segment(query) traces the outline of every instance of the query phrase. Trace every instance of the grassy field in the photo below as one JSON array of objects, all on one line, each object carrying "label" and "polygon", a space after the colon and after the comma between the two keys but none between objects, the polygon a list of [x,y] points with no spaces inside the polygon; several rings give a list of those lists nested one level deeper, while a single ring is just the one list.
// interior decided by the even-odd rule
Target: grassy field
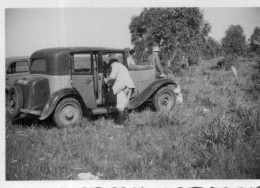
[{"label": "grassy field", "polygon": [[254,61],[240,59],[238,69],[238,81],[232,71],[218,70],[215,66],[218,59],[200,62],[200,64],[181,71],[178,75],[173,76],[181,85],[184,98],[184,104],[178,104],[172,112],[153,112],[148,108],[138,112],[131,112],[130,117],[131,121],[129,127],[119,129],[113,128],[113,120],[102,116],[86,119],[81,126],[68,129],[59,129],[47,121],[43,122],[26,118],[13,121],[6,117],[6,180],[76,180],[79,173],[89,172],[101,179],[237,179],[260,179],[260,127],[256,110],[258,94],[254,83],[251,78],[257,71],[254,67]]}]

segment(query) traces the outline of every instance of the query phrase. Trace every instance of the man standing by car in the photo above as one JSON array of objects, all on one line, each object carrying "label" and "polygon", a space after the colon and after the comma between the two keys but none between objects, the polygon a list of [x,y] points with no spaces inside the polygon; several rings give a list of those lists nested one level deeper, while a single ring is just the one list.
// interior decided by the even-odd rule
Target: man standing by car
[{"label": "man standing by car", "polygon": [[119,63],[117,58],[112,57],[109,61],[108,63],[108,67],[111,66],[112,70],[110,75],[106,78],[104,78],[105,83],[109,86],[114,79],[115,81],[112,87],[113,91],[113,92],[116,96],[117,101],[117,105],[116,107],[118,111],[118,117],[117,122],[120,126],[121,125],[127,120],[129,120],[128,109],[128,105],[131,94],[135,87],[130,75],[129,71],[127,69],[123,64]]},{"label": "man standing by car", "polygon": [[156,77],[163,78],[165,77],[165,74],[164,74],[162,66],[159,58],[159,54],[160,48],[157,46],[155,46],[154,48],[153,46],[152,53],[148,58],[148,63],[153,66],[154,66],[155,70]]},{"label": "man standing by car", "polygon": [[134,62],[133,56],[135,52],[134,48],[133,50],[132,48],[130,51],[129,49],[127,61],[129,67],[132,66],[136,65],[135,60]]}]

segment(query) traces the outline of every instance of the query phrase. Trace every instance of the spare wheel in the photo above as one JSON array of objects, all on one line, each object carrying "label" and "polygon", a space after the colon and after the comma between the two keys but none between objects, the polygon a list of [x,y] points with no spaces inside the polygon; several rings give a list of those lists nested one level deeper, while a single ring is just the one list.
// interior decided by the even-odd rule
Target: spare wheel
[{"label": "spare wheel", "polygon": [[15,117],[19,115],[20,113],[20,111],[23,106],[23,95],[22,91],[21,86],[17,85],[14,85],[9,91],[7,97],[7,112],[11,117]]}]

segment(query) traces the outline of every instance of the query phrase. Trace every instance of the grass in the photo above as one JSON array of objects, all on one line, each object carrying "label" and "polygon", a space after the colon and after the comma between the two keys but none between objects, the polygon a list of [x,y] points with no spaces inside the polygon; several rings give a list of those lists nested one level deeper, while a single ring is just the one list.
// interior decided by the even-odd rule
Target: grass
[{"label": "grass", "polygon": [[141,111],[130,113],[130,127],[119,129],[112,128],[114,124],[112,118],[106,118],[102,116],[84,120],[81,126],[65,129],[59,129],[48,122],[41,122],[35,119],[25,118],[12,122],[7,116],[6,123],[6,180],[70,180],[77,179],[77,173],[90,172],[102,179],[230,179],[260,179],[260,128],[256,108],[257,93],[251,92],[256,84],[252,80],[252,76],[258,71],[254,69],[254,61],[239,60],[238,81],[232,71],[212,69],[216,64],[218,59],[200,62],[199,66],[193,66],[186,70],[181,70],[181,77],[173,76],[181,85],[185,103],[179,105],[171,112],[153,112],[148,108]]}]

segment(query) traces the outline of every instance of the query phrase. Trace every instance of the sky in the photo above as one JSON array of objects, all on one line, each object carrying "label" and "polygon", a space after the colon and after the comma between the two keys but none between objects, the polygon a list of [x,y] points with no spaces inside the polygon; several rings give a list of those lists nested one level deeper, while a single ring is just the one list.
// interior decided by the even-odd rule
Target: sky
[{"label": "sky", "polygon": [[204,12],[205,18],[210,23],[212,27],[212,31],[209,35],[213,37],[217,40],[219,41],[225,36],[225,32],[231,24],[232,25],[240,25],[242,26],[244,30],[244,34],[246,35],[247,39],[250,37],[254,30],[256,26],[260,27],[260,8],[258,7],[250,7],[246,8],[242,7],[243,8],[239,7],[219,8],[214,8],[210,7],[212,8],[201,8]]},{"label": "sky", "polygon": [[[105,8],[99,7],[95,8],[18,8],[5,9],[5,43],[6,57],[30,55],[34,51],[43,48],[65,46],[79,46],[112,47],[119,48],[132,47],[130,31],[128,27],[132,17],[140,14],[144,7],[122,8],[109,7]],[[218,40],[224,37],[225,32],[231,24],[235,25],[240,24],[243,28],[248,39],[256,26],[260,27],[260,8],[213,8],[208,8],[202,7],[205,18],[211,25],[212,29],[209,35]]]}]

